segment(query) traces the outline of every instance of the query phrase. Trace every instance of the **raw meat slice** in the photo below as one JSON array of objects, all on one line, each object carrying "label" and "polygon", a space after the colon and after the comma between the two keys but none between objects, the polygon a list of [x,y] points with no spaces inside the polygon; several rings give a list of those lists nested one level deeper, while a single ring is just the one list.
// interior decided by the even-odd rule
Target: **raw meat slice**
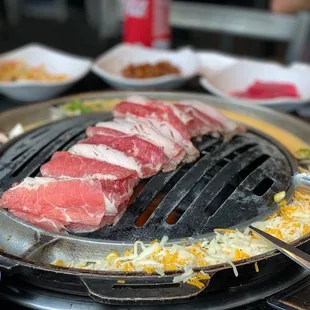
[{"label": "raw meat slice", "polygon": [[14,216],[28,223],[46,230],[48,231],[55,232],[60,232],[66,229],[63,222],[58,221],[55,219],[46,218],[46,217],[40,215],[36,216],[35,215],[14,210],[9,210],[10,213]]},{"label": "raw meat slice", "polygon": [[104,191],[105,195],[106,213],[106,215],[112,215],[119,214],[120,209],[120,205],[126,201],[128,202],[133,193],[134,185],[133,183],[127,180],[101,180],[102,187]]},{"label": "raw meat slice", "polygon": [[134,158],[140,167],[141,171],[144,176],[151,176],[159,172],[168,159],[163,150],[159,147],[149,142],[142,139],[135,135],[128,135],[124,133],[108,128],[102,128],[101,134],[93,136],[79,142],[79,143],[86,144],[104,145],[108,146],[125,154],[129,157]]},{"label": "raw meat slice", "polygon": [[61,177],[81,178],[85,178],[89,177],[98,179],[103,180],[118,180],[131,179],[134,184],[138,181],[138,176],[136,171],[127,169],[107,162],[97,160],[79,156],[74,155],[69,152],[61,151],[63,152],[56,152],[52,157],[50,161],[43,165],[41,167],[40,171],[43,176],[48,177],[63,178]]},{"label": "raw meat slice", "polygon": [[21,183],[4,192],[1,198],[0,204],[2,208],[30,214],[36,217],[40,216],[67,224],[74,223],[81,223],[87,225],[99,225],[103,217],[106,213],[105,195],[100,181],[88,179],[63,179],[57,180],[50,178],[37,177],[35,178],[27,178]]},{"label": "raw meat slice", "polygon": [[119,220],[122,216],[126,210],[128,205],[128,201],[127,199],[119,208],[119,212],[118,214],[114,216],[110,215],[111,216],[107,215],[103,217],[101,222],[100,225],[86,225],[78,223],[79,224],[74,223],[67,226],[67,230],[68,230],[75,233],[85,233],[94,231],[98,230],[103,227],[109,225],[115,225]]},{"label": "raw meat slice", "polygon": [[163,164],[167,161],[167,158],[162,150],[156,146],[138,138],[134,139],[133,136],[129,137],[120,137],[116,138],[112,136],[97,135],[81,141],[70,149],[69,152],[79,155],[99,160],[103,160],[116,165],[120,165],[125,168],[135,170],[141,179],[148,178],[152,176],[162,169]]},{"label": "raw meat slice", "polygon": [[199,156],[199,152],[192,143],[190,139],[190,136],[184,123],[175,112],[176,108],[173,108],[167,104],[162,104],[159,102],[144,104],[123,101],[113,108],[113,113],[116,118],[129,118],[136,119],[154,127],[163,135],[168,138],[173,140],[186,150],[186,155],[183,161],[186,162],[194,162]]},{"label": "raw meat slice", "polygon": [[[185,111],[191,111],[190,114],[193,114],[197,118],[198,118],[206,124],[206,126],[210,126],[211,132],[216,132],[220,133],[224,135],[231,135],[236,132],[244,130],[244,128],[238,124],[230,120],[222,113],[218,109],[203,103],[199,101],[193,100],[185,100],[177,103],[177,106]],[[183,106],[183,108],[180,107]]]},{"label": "raw meat slice", "polygon": [[163,111],[169,111],[170,114],[171,112],[185,125],[190,121],[192,120],[192,117],[185,113],[174,105],[170,103],[164,101],[158,100],[151,100],[145,97],[141,96],[129,96],[126,101],[137,104],[145,105],[146,106],[157,109],[161,109]]},{"label": "raw meat slice", "polygon": [[104,162],[99,161],[71,154],[68,152],[58,152],[53,155],[52,159],[41,167],[41,173],[43,177],[64,178],[91,178],[100,180],[105,194],[106,202],[106,210],[107,214],[114,214],[118,212],[119,205],[130,198],[133,192],[133,189],[139,180],[136,171],[130,170]]},{"label": "raw meat slice", "polygon": [[218,128],[214,128],[210,122],[207,122],[198,110],[190,106],[179,104],[177,103],[176,105],[178,108],[192,117],[192,120],[186,124],[187,129],[191,137],[193,138],[208,134],[213,131],[213,132],[218,130]]},{"label": "raw meat slice", "polygon": [[158,133],[154,127],[146,125],[145,123],[137,121],[133,122],[129,120],[125,120],[116,120],[108,122],[101,122],[96,124],[96,127],[89,127],[86,132],[89,137],[96,135],[99,135],[104,132],[103,128],[110,128],[129,135],[136,135],[140,138],[153,144],[163,149],[164,153],[168,157],[168,161],[164,165],[162,170],[165,172],[174,170],[180,162],[181,163],[185,155],[185,150],[172,140]]},{"label": "raw meat slice", "polygon": [[144,174],[145,168],[141,167],[134,157],[128,156],[123,152],[114,149],[108,146],[101,144],[84,144],[80,143],[82,144],[77,144],[73,146],[68,150],[71,154],[78,155],[84,157],[106,162],[132,170],[135,170],[140,178],[146,178],[151,176],[154,174]]}]

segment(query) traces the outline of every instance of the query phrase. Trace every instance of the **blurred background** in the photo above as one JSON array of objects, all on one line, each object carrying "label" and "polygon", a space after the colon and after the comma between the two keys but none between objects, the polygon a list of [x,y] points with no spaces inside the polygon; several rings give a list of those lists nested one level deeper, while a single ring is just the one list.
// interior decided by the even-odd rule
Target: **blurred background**
[{"label": "blurred background", "polygon": [[[309,63],[310,57],[310,0],[217,0],[212,1],[202,0],[169,0],[170,7],[168,19],[171,27],[172,35],[169,47],[176,48],[189,46],[198,51],[215,51],[238,56],[245,56],[265,60],[270,60],[285,64],[297,62]],[[77,55],[89,57],[93,60],[123,40],[123,31],[126,27],[124,10],[125,0],[0,0],[0,54],[33,42],[45,44],[50,47]],[[63,95],[82,92],[106,89],[110,87],[92,73]],[[192,80],[182,89],[188,91],[202,91],[197,78]],[[0,110],[12,107],[15,103],[1,96]],[[310,116],[310,109],[306,108],[307,117]],[[158,11],[159,16],[163,13]]]},{"label": "blurred background", "polygon": [[[94,57],[121,40],[122,18],[122,1],[116,0],[0,0],[0,53],[30,42],[39,42],[70,52],[91,57]],[[216,29],[211,24],[217,21],[200,20],[201,26],[191,30],[183,19],[187,18],[186,14],[182,15],[182,9],[177,19],[172,21],[173,29],[173,35],[172,46],[192,45],[196,48],[221,50],[227,52],[242,55],[248,55],[261,58],[275,59],[284,63],[286,55],[286,49],[289,42],[277,35],[273,38],[264,38],[265,32],[261,29],[262,37],[258,39],[256,35],[258,24],[249,24],[247,28],[248,34],[228,33],[231,15],[224,10],[228,6],[235,6],[240,8],[239,17],[243,19],[250,18],[247,14],[259,9],[269,13],[271,4],[269,0],[219,0],[215,1],[199,0],[185,0],[179,1],[173,0],[172,14],[178,10],[180,4],[190,5],[193,3],[222,5],[223,13],[217,18],[223,18],[227,13],[227,20],[222,20],[223,29]],[[271,30],[275,31],[278,23],[274,23]],[[197,15],[197,20],[201,17]]]}]

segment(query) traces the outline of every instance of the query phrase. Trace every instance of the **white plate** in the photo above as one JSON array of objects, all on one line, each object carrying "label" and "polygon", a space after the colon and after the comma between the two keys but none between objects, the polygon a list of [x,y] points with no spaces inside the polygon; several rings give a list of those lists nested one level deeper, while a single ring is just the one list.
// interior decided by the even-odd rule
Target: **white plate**
[{"label": "white plate", "polygon": [[[200,63],[200,83],[202,87],[214,94],[235,102],[246,102],[270,106],[288,110],[300,104],[310,102],[310,89],[309,85],[310,77],[310,65],[299,63],[294,63],[288,67],[275,62],[264,62],[252,59],[240,58],[230,56],[214,52],[201,52],[197,53]],[[245,90],[257,80],[267,82],[286,82],[293,83],[297,88],[301,98],[299,99],[287,97],[257,100],[249,99],[245,99],[234,97],[230,93],[234,91],[240,91]]]},{"label": "white plate", "polygon": [[[153,49],[135,45],[125,44],[121,44],[116,46],[98,58],[92,68],[92,71],[113,87],[120,89],[173,89],[178,87],[197,74],[198,74],[199,62],[194,52],[190,48],[185,48],[175,51],[168,51]],[[148,63],[153,64],[159,61],[168,61],[179,68],[182,74],[178,75],[167,75],[155,78],[137,79],[127,78],[122,76],[121,72],[123,68],[130,64],[137,64]]]},{"label": "white plate", "polygon": [[66,74],[70,77],[65,81],[49,82],[45,82],[26,80],[20,80],[12,82],[0,82],[0,93],[15,100],[26,101],[38,101],[52,98],[71,87],[76,82],[81,79],[90,71],[91,65],[91,61],[86,58],[72,55],[49,48],[40,44],[29,44],[22,47],[0,55],[0,62],[10,60],[23,60],[31,66],[37,66],[41,64],[44,64],[47,71],[53,74]]}]

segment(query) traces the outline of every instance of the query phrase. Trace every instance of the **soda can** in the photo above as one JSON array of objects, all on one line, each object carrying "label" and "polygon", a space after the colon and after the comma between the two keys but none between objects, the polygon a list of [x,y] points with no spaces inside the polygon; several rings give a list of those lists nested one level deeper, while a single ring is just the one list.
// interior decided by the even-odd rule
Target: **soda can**
[{"label": "soda can", "polygon": [[124,16],[123,41],[126,43],[143,45],[144,46],[156,48],[169,48],[171,41],[171,29],[169,19],[171,0],[124,0]]}]

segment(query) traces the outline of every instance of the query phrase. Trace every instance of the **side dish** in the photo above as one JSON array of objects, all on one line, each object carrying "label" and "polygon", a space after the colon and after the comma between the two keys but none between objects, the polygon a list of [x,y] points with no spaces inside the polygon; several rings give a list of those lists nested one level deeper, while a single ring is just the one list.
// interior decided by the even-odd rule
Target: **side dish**
[{"label": "side dish", "polygon": [[124,77],[131,78],[139,79],[148,78],[160,77],[161,76],[173,74],[179,75],[181,73],[179,68],[170,63],[166,61],[161,61],[154,64],[147,64],[149,63],[143,64],[131,64],[127,66],[122,70],[122,74]]},{"label": "side dish", "polygon": [[32,67],[24,61],[20,60],[13,60],[0,63],[0,82],[12,82],[22,80],[29,80],[45,82],[57,82],[66,80],[70,77],[65,74],[53,74],[47,71],[44,64],[38,66]]}]

